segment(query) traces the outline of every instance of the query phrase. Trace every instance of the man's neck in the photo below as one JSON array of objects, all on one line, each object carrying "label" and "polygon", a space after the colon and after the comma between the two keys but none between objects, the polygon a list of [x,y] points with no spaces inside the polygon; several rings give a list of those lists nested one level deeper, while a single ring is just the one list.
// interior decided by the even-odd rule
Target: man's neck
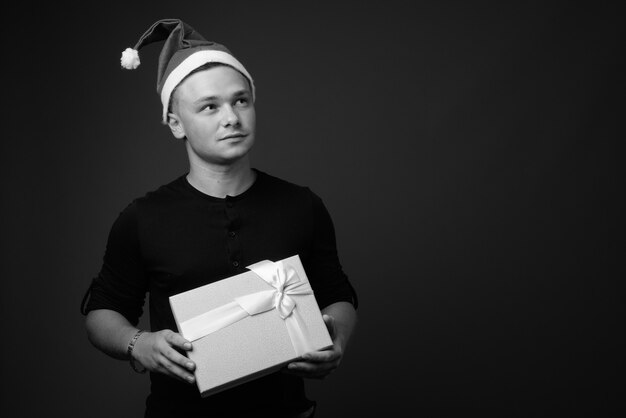
[{"label": "man's neck", "polygon": [[251,168],[247,156],[231,165],[223,166],[190,164],[190,169],[186,179],[192,186],[205,194],[219,198],[224,198],[227,196],[236,196],[247,190],[254,182],[256,178],[256,174]]}]

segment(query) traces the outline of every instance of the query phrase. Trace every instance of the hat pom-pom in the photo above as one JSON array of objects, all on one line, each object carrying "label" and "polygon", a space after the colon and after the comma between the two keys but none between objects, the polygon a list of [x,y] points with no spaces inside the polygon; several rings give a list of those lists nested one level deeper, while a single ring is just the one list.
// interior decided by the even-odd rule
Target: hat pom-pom
[{"label": "hat pom-pom", "polygon": [[133,70],[137,68],[140,64],[140,62],[137,50],[131,48],[127,48],[123,51],[121,59],[121,66],[126,69]]}]

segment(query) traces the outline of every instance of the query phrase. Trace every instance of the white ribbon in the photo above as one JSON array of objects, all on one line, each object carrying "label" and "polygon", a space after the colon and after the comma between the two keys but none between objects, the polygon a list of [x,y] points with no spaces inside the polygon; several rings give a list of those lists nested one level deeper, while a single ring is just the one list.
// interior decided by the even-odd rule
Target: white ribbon
[{"label": "white ribbon", "polygon": [[231,302],[182,322],[179,327],[183,337],[190,341],[194,341],[235,323],[250,316],[276,309],[285,324],[293,346],[297,355],[300,356],[307,352],[313,351],[310,346],[307,329],[303,320],[296,307],[296,303],[292,296],[309,295],[314,293],[308,283],[300,280],[296,271],[291,267],[284,265],[282,261],[274,262],[265,260],[247,267],[270,285],[272,289],[261,291],[235,298]]}]

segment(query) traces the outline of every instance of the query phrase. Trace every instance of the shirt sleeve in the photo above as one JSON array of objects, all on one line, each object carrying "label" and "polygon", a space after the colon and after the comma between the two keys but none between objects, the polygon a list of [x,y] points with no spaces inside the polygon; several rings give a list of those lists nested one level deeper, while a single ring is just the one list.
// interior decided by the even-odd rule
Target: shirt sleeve
[{"label": "shirt sleeve", "polygon": [[90,294],[85,310],[85,314],[92,310],[105,309],[117,311],[129,320],[133,325],[137,324],[142,313],[147,289],[147,280],[141,260],[138,230],[137,203],[133,202],[121,212],[111,228],[101,269],[97,277],[93,279],[89,290]]},{"label": "shirt sleeve", "polygon": [[321,198],[311,192],[313,196],[314,230],[314,236],[311,262],[307,269],[310,273],[312,284],[319,307],[323,309],[327,306],[340,301],[346,301],[352,304],[356,309],[358,305],[358,300],[356,292],[343,270],[339,260],[337,249],[335,231],[331,217]]}]

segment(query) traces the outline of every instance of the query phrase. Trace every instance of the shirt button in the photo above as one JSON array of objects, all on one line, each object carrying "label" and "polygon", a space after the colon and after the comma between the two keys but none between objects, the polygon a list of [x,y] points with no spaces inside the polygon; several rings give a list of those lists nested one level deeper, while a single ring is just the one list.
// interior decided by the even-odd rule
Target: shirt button
[{"label": "shirt button", "polygon": [[233,202],[230,202],[230,201],[226,203],[226,206],[230,208],[232,208],[234,206]]},{"label": "shirt button", "polygon": [[238,267],[239,266],[239,262],[237,261],[233,261],[233,263],[232,263],[234,267]]},{"label": "shirt button", "polygon": [[231,237],[235,237],[236,233],[235,231],[230,231],[228,235]]}]

